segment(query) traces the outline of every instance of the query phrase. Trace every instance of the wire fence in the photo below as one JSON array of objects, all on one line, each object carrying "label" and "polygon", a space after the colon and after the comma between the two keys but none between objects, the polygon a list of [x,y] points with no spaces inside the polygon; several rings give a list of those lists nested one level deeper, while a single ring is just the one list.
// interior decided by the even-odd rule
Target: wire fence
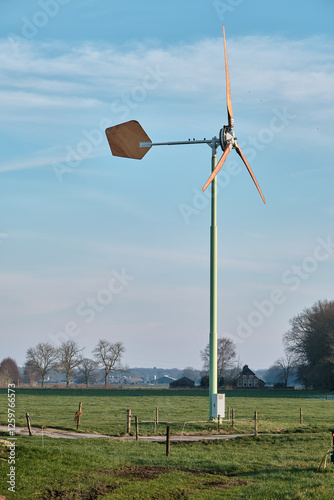
[{"label": "wire fence", "polygon": [[[165,434],[167,424],[173,434],[181,435],[200,434],[218,434],[255,433],[255,413],[258,433],[277,433],[334,427],[334,394],[310,394],[303,391],[304,397],[267,397],[268,393],[254,397],[235,397],[228,395],[226,410],[218,421],[208,421],[208,399],[205,393],[196,394],[143,391],[141,393],[126,391],[81,392],[77,391],[17,391],[15,408],[11,409],[15,417],[15,425],[23,428],[26,424],[26,414],[29,414],[31,426],[116,436],[134,435],[138,425],[138,432],[143,435]],[[0,423],[6,426],[9,416],[8,396],[7,391],[0,395]],[[82,412],[76,419],[78,411]]]},{"label": "wire fence", "polygon": [[312,414],[303,411],[302,407],[297,411],[283,419],[282,417],[274,419],[266,417],[256,410],[251,414],[238,414],[234,408],[228,407],[224,415],[212,420],[198,419],[181,419],[165,418],[158,416],[158,408],[155,409],[156,413],[155,418],[149,419],[131,414],[131,410],[128,410],[121,415],[112,415],[108,421],[92,418],[92,415],[83,413],[77,417],[78,414],[54,416],[37,412],[28,412],[17,415],[16,420],[16,426],[25,428],[28,414],[31,427],[61,429],[67,431],[74,431],[115,436],[122,436],[139,434],[143,436],[162,435],[166,433],[166,426],[170,427],[172,433],[183,436],[194,434],[212,435],[221,434],[231,434],[238,433],[242,434],[277,433],[311,429],[315,426],[326,428],[333,425],[333,418],[319,423]]}]

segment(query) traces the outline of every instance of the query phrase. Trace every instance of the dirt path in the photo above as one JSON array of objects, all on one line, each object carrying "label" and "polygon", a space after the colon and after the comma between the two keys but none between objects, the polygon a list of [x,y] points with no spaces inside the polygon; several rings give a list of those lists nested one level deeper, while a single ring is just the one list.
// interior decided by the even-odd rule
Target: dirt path
[{"label": "dirt path", "polygon": [[[99,434],[81,433],[49,428],[44,429],[32,427],[32,432],[33,436],[42,436],[42,435],[53,438],[79,439],[80,438],[103,438],[115,440],[136,440],[135,436],[125,436],[121,437],[117,436],[111,436]],[[235,434],[231,435],[195,435],[191,436],[187,435],[171,435],[171,441],[179,441],[190,442],[205,440],[211,440],[232,439],[238,437],[252,436],[254,434]],[[166,436],[140,436],[140,441],[161,442],[166,440]],[[28,435],[28,430],[24,427],[16,427],[16,435]],[[0,424],[0,432],[8,433],[8,427]]]}]

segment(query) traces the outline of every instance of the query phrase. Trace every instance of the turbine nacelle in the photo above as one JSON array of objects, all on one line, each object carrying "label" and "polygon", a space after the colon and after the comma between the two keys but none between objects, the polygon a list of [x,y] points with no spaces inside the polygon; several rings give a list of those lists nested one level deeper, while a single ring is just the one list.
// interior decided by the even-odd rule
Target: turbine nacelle
[{"label": "turbine nacelle", "polygon": [[233,131],[233,127],[228,125],[226,125],[220,130],[219,137],[219,143],[223,151],[230,145],[234,148],[237,140]]}]

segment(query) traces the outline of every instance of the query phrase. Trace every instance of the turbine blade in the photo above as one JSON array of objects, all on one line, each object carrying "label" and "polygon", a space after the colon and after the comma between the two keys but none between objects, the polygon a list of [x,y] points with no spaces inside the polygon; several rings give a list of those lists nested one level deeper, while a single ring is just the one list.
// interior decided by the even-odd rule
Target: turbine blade
[{"label": "turbine blade", "polygon": [[233,127],[234,125],[232,106],[231,91],[230,86],[229,71],[228,66],[227,51],[226,46],[225,31],[224,24],[223,26],[224,48],[225,57],[225,61],[226,83],[226,88],[227,106],[228,120],[229,126]]},{"label": "turbine blade", "polygon": [[243,161],[248,170],[248,171],[252,178],[264,203],[266,203],[265,200],[265,199],[259,186],[254,174],[253,174],[252,170],[245,157],[239,145],[240,144],[235,143],[235,148],[237,152]]},{"label": "turbine blade", "polygon": [[216,176],[223,165],[227,157],[231,150],[232,149],[230,145],[228,145],[225,150],[222,156],[218,162],[215,168],[207,181],[202,189],[203,193]]}]

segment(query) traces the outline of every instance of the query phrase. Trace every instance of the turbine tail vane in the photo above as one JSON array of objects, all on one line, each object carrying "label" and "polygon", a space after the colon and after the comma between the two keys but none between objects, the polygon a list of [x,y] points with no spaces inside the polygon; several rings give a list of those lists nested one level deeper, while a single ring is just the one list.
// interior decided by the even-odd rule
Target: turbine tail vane
[{"label": "turbine tail vane", "polygon": [[[112,154],[116,156],[137,159],[142,159],[145,154],[147,153],[151,146],[152,142],[151,140],[142,127],[136,120],[131,120],[127,122],[107,128],[105,132]],[[141,142],[146,144],[145,148],[140,147]]]}]

